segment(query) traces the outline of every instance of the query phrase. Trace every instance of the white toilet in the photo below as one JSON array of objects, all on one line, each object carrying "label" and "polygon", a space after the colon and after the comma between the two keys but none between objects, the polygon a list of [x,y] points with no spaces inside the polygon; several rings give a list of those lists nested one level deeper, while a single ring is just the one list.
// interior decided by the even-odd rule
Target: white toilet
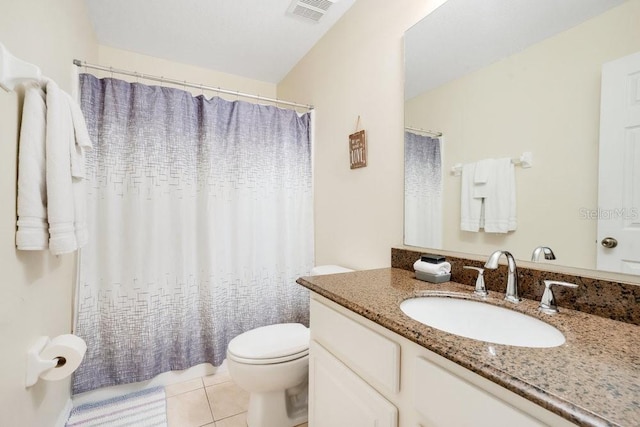
[{"label": "white toilet", "polygon": [[[306,422],[308,417],[308,375],[309,329],[302,324],[294,323],[286,323],[260,327],[246,332],[232,339],[227,349],[227,361],[230,376],[239,387],[250,393],[250,398],[247,416],[248,427],[293,427]],[[316,267],[311,271],[311,275],[333,274],[353,271],[343,267],[330,265]]]}]

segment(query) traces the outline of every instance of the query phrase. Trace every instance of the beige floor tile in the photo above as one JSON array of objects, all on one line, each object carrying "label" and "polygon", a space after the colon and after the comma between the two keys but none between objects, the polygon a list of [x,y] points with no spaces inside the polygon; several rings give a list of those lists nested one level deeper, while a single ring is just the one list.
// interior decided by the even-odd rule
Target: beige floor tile
[{"label": "beige floor tile", "polygon": [[187,392],[195,390],[199,388],[203,388],[203,382],[201,378],[197,378],[192,380],[184,382],[173,384],[165,387],[165,393],[167,398],[170,397]]},{"label": "beige floor tile", "polygon": [[207,376],[202,378],[205,387],[207,387],[231,381],[231,378],[227,370],[223,372],[217,373],[213,375]]},{"label": "beige floor tile", "polygon": [[204,389],[198,389],[167,398],[167,415],[169,427],[199,427],[209,423],[213,422],[213,419],[206,394]]},{"label": "beige floor tile", "polygon": [[245,412],[248,408],[249,394],[235,385],[233,382],[226,382],[221,384],[210,386],[205,389],[210,403],[215,421]]},{"label": "beige floor tile", "polygon": [[215,422],[215,427],[247,427],[246,416],[246,412],[240,414],[220,420]]}]

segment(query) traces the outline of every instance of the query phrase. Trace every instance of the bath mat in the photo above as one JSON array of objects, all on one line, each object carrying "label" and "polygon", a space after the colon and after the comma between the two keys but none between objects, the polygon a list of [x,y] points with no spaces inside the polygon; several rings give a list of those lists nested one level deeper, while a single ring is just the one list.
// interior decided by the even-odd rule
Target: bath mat
[{"label": "bath mat", "polygon": [[97,402],[84,404],[73,408],[65,427],[87,427],[92,426],[115,427],[134,426],[138,427],[167,426],[166,405],[166,397],[163,387],[156,387]]}]

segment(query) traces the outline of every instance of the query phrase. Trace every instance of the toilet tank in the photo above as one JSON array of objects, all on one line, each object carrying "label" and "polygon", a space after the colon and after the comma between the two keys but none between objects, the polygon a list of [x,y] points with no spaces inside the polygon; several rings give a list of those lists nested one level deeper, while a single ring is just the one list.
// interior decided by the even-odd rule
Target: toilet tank
[{"label": "toilet tank", "polygon": [[313,267],[310,273],[311,276],[323,275],[339,273],[353,272],[354,270],[346,268],[341,266],[335,265],[324,265],[320,266]]}]

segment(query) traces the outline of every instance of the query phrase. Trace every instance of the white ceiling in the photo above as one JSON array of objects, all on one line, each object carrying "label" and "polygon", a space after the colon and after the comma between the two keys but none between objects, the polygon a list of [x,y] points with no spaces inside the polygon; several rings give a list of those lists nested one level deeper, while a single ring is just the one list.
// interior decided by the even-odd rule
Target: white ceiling
[{"label": "white ceiling", "polygon": [[533,44],[559,33],[624,2],[624,0],[449,0],[405,33],[405,99],[409,99],[425,91],[462,76],[520,51]]},{"label": "white ceiling", "polygon": [[355,0],[340,0],[333,4],[318,23],[286,13],[292,0],[85,0],[99,43],[104,45],[267,82],[279,83],[296,64],[340,17],[351,7]]}]

